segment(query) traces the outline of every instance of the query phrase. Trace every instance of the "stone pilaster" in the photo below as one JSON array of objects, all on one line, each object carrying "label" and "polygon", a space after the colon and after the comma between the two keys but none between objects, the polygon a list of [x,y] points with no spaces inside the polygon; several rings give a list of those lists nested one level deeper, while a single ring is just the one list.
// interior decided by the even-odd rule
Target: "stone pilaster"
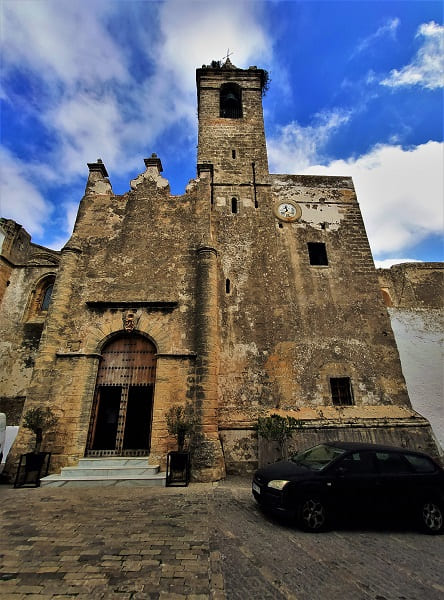
[{"label": "stone pilaster", "polygon": [[196,411],[199,418],[199,430],[194,441],[193,456],[193,478],[200,481],[213,481],[225,477],[225,467],[221,444],[218,432],[218,356],[219,352],[218,325],[217,264],[217,250],[209,245],[202,245],[197,250],[196,326],[196,349],[198,354],[196,372]]}]

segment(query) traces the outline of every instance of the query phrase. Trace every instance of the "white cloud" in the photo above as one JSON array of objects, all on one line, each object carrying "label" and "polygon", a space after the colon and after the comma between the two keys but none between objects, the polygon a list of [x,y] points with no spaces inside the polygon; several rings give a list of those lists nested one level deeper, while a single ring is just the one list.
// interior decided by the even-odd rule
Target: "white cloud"
[{"label": "white cloud", "polygon": [[49,222],[55,224],[53,236],[47,234],[46,245],[57,250],[63,247],[72,232],[77,214],[79,204],[78,199],[61,201],[56,209],[49,200],[45,199],[38,187],[43,182],[47,183],[53,181],[54,174],[47,166],[36,163],[24,163],[4,147],[0,146],[0,213],[2,217],[14,220],[23,226],[32,237],[34,242],[36,237],[40,238],[44,236]]},{"label": "white cloud", "polygon": [[0,199],[0,211],[3,217],[12,219],[23,225],[28,232],[34,235],[39,235],[43,233],[45,224],[52,212],[52,207],[49,202],[45,200],[30,176],[30,171],[27,165],[21,162],[5,148],[0,147],[0,179],[2,183]]},{"label": "white cloud", "polygon": [[85,174],[85,166],[87,162],[93,162],[99,157],[105,160],[108,167],[112,168],[117,166],[121,160],[127,169],[127,163],[124,159],[125,145],[121,142],[124,135],[125,127],[117,100],[112,94],[106,94],[99,96],[89,93],[80,93],[74,96],[66,98],[42,115],[42,119],[48,128],[53,128],[57,139],[57,146],[52,159],[56,161],[58,155],[63,157],[64,173],[72,176],[78,174]]},{"label": "white cloud", "polygon": [[[75,87],[81,82],[83,86],[94,87],[113,78],[122,82],[127,80],[127,70],[123,55],[106,28],[106,3],[96,0],[88,5],[87,10],[82,3],[60,0],[48,0],[41,2],[23,0],[19,2],[5,1],[2,6],[4,23],[2,30],[3,54],[5,68],[27,68],[36,73],[44,74],[44,79],[51,84],[62,82],[69,87]],[[99,13],[103,18],[98,18]]]},{"label": "white cloud", "polygon": [[349,121],[352,112],[333,111],[315,115],[313,124],[304,127],[294,121],[278,129],[275,137],[269,139],[267,144],[270,167],[271,172],[290,173],[299,172],[319,160],[326,143],[337,129]]},{"label": "white cloud", "polygon": [[331,161],[327,166],[320,165],[312,166],[302,171],[303,174],[333,175],[344,175],[353,177],[369,239],[374,255],[396,254],[413,246],[432,234],[441,234],[444,221],[442,199],[444,195],[443,182],[444,144],[433,141],[405,150],[401,146],[379,145],[366,154],[356,159]]},{"label": "white cloud", "polygon": [[358,45],[353,55],[353,56],[366,50],[381,38],[389,36],[389,37],[393,38],[396,36],[396,32],[399,26],[400,22],[398,18],[387,19],[387,22],[382,25],[372,34],[363,39]]},{"label": "white cloud", "polygon": [[405,263],[412,263],[423,262],[416,259],[402,258],[388,258],[390,259],[376,260],[375,261],[375,267],[378,268],[382,268],[386,269],[389,268],[394,265]]},{"label": "white cloud", "polygon": [[213,3],[205,1],[187,2],[180,0],[170,0],[162,5],[160,13],[160,22],[164,39],[158,59],[159,69],[163,72],[171,72],[173,76],[170,80],[175,81],[181,91],[195,93],[194,71],[196,67],[222,58],[226,53],[228,48],[236,50],[230,58],[235,65],[244,68],[249,66],[252,59],[262,64],[270,59],[272,43],[266,34],[261,19],[261,3],[241,2],[223,2]]},{"label": "white cloud", "polygon": [[423,37],[423,42],[417,53],[411,63],[399,70],[395,69],[391,71],[389,76],[381,81],[381,85],[393,87],[418,85],[428,89],[434,89],[444,87],[444,26],[441,26],[433,22],[423,24],[418,28],[417,37]]},{"label": "white cloud", "polygon": [[[236,49],[233,62],[241,66],[248,66],[253,57],[261,61],[270,56],[272,44],[266,35],[261,18],[261,5],[241,2],[208,3],[171,0],[161,3],[128,4],[128,10],[120,10],[124,5],[100,0],[90,3],[87,10],[79,3],[63,0],[49,0],[38,2],[24,0],[3,3],[4,59],[5,73],[25,70],[37,81],[36,90],[43,89],[44,99],[35,91],[33,101],[20,106],[41,121],[55,141],[45,160],[55,166],[63,156],[63,183],[85,171],[85,163],[102,157],[110,172],[121,174],[140,167],[143,151],[153,147],[158,137],[170,126],[179,124],[185,136],[195,137],[196,124],[195,67],[223,57],[229,47]],[[131,44],[119,44],[111,25],[118,19],[123,39],[131,38]],[[137,52],[138,73],[132,73],[131,52]],[[16,106],[21,98],[10,98]]]}]

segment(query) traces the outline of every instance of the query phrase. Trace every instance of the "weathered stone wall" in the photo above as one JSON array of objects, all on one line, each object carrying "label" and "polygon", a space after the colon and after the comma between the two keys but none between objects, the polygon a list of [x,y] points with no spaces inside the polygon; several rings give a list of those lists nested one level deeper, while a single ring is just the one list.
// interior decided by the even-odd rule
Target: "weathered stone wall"
[{"label": "weathered stone wall", "polygon": [[[147,172],[132,182],[133,189],[124,196],[115,196],[98,163],[93,165],[72,238],[64,248],[47,322],[28,395],[27,406],[46,404],[52,407],[59,419],[57,431],[46,440],[54,452],[53,471],[65,464],[75,463],[85,452],[100,353],[104,344],[116,334],[124,331],[124,318],[129,308],[134,314],[136,331],[152,339],[157,351],[157,367],[153,414],[151,454],[163,464],[167,452],[176,446],[166,431],[165,413],[171,405],[195,399],[197,389],[203,390],[202,405],[200,410],[202,442],[209,438],[219,445],[216,415],[217,402],[215,378],[209,392],[202,383],[209,371],[218,367],[202,363],[197,373],[195,348],[201,332],[202,321],[196,320],[195,304],[198,299],[198,250],[208,229],[210,204],[210,186],[205,177],[191,183],[186,194],[179,197],[170,196],[168,187],[157,171],[148,166]],[[15,454],[26,448],[28,440],[25,432],[21,432],[15,446]],[[211,307],[206,319],[217,330],[217,315]],[[213,278],[217,275],[217,257],[211,281],[217,299],[217,287]],[[200,357],[212,349],[204,345],[200,349]]]},{"label": "weathered stone wall", "polygon": [[24,397],[14,397],[0,397],[0,413],[5,413],[7,421],[7,426],[18,426],[20,423],[23,411],[24,402],[26,398]]},{"label": "weathered stone wall", "polygon": [[0,403],[9,425],[18,425],[19,423],[25,398],[27,394],[46,316],[46,311],[31,310],[32,302],[40,281],[48,277],[54,277],[57,271],[59,253],[31,243],[29,234],[18,224],[10,220],[2,219],[0,223],[3,233],[3,242],[1,246],[0,269]]},{"label": "weathered stone wall", "polygon": [[394,265],[388,269],[378,269],[377,272],[381,289],[387,306],[405,309],[417,309],[421,308],[436,309],[444,309],[444,263],[429,263],[405,263]]},{"label": "weathered stone wall", "polygon": [[10,284],[10,278],[12,271],[12,267],[9,262],[4,260],[3,257],[0,257],[0,302],[1,304],[6,289]]},{"label": "weathered stone wall", "polygon": [[243,428],[236,429],[230,428],[220,430],[225,455],[231,457],[227,464],[227,473],[232,474],[241,474],[250,473],[260,466],[274,462],[283,456],[292,454],[320,443],[331,441],[350,441],[368,443],[378,443],[416,449],[430,454],[438,460],[442,460],[430,431],[430,427],[427,421],[419,415],[408,409],[397,407],[384,412],[383,407],[375,407],[367,411],[353,407],[347,407],[340,411],[331,407],[324,409],[324,418],[320,418],[315,412],[305,409],[298,411],[270,411],[266,414],[274,413],[291,416],[299,421],[299,426],[286,443],[285,448],[280,448],[279,444],[271,440],[259,439],[253,425],[245,423]]},{"label": "weathered stone wall", "polygon": [[[233,419],[234,411],[253,419],[265,409],[331,405],[330,377],[351,376],[356,405],[392,404],[409,406],[389,318],[381,300],[374,266],[351,180],[272,176],[277,185],[270,190],[262,189],[258,210],[247,203],[242,204],[239,214],[232,215],[220,196],[213,215],[221,265],[221,323],[220,412],[222,423]],[[273,213],[274,205],[289,197],[301,207],[302,217],[294,223],[281,223]],[[309,265],[307,242],[325,242],[329,266]],[[230,279],[230,293],[225,290],[225,279]]]}]

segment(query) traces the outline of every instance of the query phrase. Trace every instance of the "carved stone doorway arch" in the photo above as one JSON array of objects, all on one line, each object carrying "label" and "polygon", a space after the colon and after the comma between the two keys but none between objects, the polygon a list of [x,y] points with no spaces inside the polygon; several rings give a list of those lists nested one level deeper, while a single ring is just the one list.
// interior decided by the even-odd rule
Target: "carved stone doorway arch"
[{"label": "carved stone doorway arch", "polygon": [[156,350],[154,345],[141,335],[130,333],[113,339],[104,347],[97,377],[86,451],[86,456],[141,456],[150,454],[151,430],[156,364]]}]

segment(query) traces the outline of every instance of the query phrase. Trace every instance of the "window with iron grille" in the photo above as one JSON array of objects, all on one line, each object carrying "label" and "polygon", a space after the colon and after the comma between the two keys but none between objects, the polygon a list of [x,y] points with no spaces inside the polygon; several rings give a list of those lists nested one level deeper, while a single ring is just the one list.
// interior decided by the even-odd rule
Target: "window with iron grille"
[{"label": "window with iron grille", "polygon": [[330,378],[330,384],[332,396],[333,405],[353,405],[354,403],[351,381],[349,377],[340,377],[338,378]]}]

